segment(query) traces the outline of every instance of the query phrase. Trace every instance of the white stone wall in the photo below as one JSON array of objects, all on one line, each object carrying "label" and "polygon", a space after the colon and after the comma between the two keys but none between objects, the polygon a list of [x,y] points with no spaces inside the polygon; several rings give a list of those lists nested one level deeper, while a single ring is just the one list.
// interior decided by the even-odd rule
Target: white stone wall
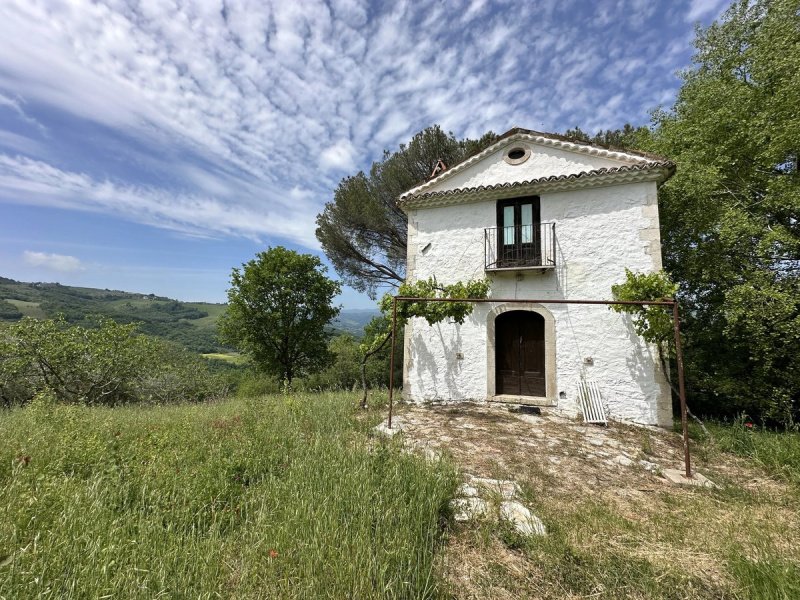
[{"label": "white stone wall", "polygon": [[[527,181],[544,177],[574,174],[606,167],[616,167],[633,164],[633,161],[626,161],[567,151],[556,148],[529,143],[510,142],[468,168],[442,180],[424,191],[443,191],[511,181]],[[525,146],[531,149],[531,156],[522,164],[512,165],[506,162],[503,157],[508,149],[519,146]]]},{"label": "white stone wall", "polygon": [[[661,268],[656,183],[639,183],[541,195],[541,222],[556,222],[557,268],[546,272],[526,271],[488,274],[492,282],[490,296],[497,298],[578,299],[610,299],[611,285],[624,280],[624,269],[647,271]],[[598,383],[612,418],[642,423],[666,425],[671,424],[671,407],[667,384],[659,367],[655,351],[637,337],[628,318],[602,306],[544,304],[556,320],[556,388],[553,399],[559,409],[576,415],[577,384],[582,376]],[[487,338],[487,317],[496,304],[479,304],[463,326],[443,322],[432,327],[419,318],[407,326],[404,394],[409,400],[482,400],[492,395],[487,374],[487,362],[492,343]],[[409,211],[409,279],[418,280],[434,276],[443,283],[484,277],[484,228],[496,226],[496,201],[491,201]],[[590,367],[583,360],[590,357],[594,362]]]}]

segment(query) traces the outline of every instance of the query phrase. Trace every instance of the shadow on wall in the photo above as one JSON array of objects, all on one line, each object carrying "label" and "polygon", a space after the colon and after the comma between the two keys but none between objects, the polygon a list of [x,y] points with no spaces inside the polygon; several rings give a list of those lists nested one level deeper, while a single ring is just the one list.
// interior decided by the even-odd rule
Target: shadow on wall
[{"label": "shadow on wall", "polygon": [[661,425],[669,424],[672,417],[672,394],[668,378],[668,373],[665,373],[659,358],[657,347],[644,341],[635,331],[631,314],[623,316],[631,343],[631,350],[626,361],[631,376],[641,389],[645,400],[654,412]]},{"label": "shadow on wall", "polygon": [[626,362],[630,375],[635,382],[641,382],[652,377],[653,366],[658,363],[658,358],[651,348],[635,331],[632,316],[627,314],[621,314],[620,316],[625,326],[630,342],[630,351],[626,358]]},{"label": "shadow on wall", "polygon": [[569,346],[568,357],[560,366],[566,376],[562,380],[562,388],[569,388],[576,401],[580,394],[580,381],[594,382],[598,385],[610,417],[630,419],[626,411],[634,410],[630,403],[633,398],[638,406],[642,399],[649,405],[654,398],[648,390],[653,379],[653,358],[650,347],[637,336],[628,315],[621,315],[611,311],[604,305],[570,305],[558,315],[564,342]]},{"label": "shadow on wall", "polygon": [[[456,359],[456,354],[461,347],[461,326],[455,325],[455,334],[450,340],[446,340],[442,332],[441,324],[437,324],[432,328],[428,328],[428,336],[415,330],[413,343],[416,378],[416,384],[421,398],[445,400],[461,398],[457,383],[457,378],[461,371],[462,361]],[[436,339],[430,329],[435,329],[440,344],[441,352],[432,352],[430,347]]]},{"label": "shadow on wall", "polygon": [[[577,333],[571,315],[571,311],[572,305],[560,305],[564,308],[558,307],[555,313],[556,325],[562,333],[560,342],[565,346],[572,345],[574,349],[575,355],[578,359],[577,365],[577,369],[579,376],[585,376],[585,368],[579,358],[585,355],[582,348],[580,338]],[[565,329],[569,331],[569,336],[563,333]],[[562,352],[567,349],[562,346]]]},{"label": "shadow on wall", "polygon": [[559,296],[561,298],[566,298],[568,291],[568,276],[567,264],[559,236],[556,230],[556,247],[555,251],[556,255],[556,266],[555,270],[556,274],[556,289],[561,292]]}]

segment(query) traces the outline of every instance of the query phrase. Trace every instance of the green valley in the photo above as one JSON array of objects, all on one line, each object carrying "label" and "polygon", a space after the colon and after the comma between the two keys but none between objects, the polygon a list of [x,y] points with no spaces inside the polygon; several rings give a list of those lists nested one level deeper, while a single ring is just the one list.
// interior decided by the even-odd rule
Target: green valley
[{"label": "green valley", "polygon": [[[60,314],[71,324],[89,324],[94,316],[107,316],[120,323],[139,323],[141,332],[168,340],[194,352],[211,355],[227,355],[233,351],[216,340],[216,324],[228,305],[223,303],[185,302],[161,296],[115,290],[69,286],[57,283],[21,282],[0,276],[0,322],[15,322],[26,316],[36,318],[53,318]],[[362,336],[364,327],[378,312],[372,309],[345,309],[331,325],[336,332],[346,332],[358,337]]]},{"label": "green valley", "polygon": [[121,323],[139,323],[143,333],[169,340],[195,352],[204,353],[223,352],[227,350],[216,340],[216,321],[225,309],[225,304],[199,303],[186,303],[152,294],[143,294],[113,290],[67,286],[56,283],[26,283],[0,277],[0,320],[16,321],[25,316],[37,318],[52,318],[61,313],[70,324],[86,324],[93,316],[107,316]]}]

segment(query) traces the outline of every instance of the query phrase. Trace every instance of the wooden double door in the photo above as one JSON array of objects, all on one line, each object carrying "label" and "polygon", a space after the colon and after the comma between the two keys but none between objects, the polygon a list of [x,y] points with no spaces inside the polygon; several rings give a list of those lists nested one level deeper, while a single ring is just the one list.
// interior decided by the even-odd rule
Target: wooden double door
[{"label": "wooden double door", "polygon": [[495,321],[495,344],[496,394],[542,397],[546,397],[545,358],[545,325],[543,316],[531,311],[511,311],[500,314]]}]

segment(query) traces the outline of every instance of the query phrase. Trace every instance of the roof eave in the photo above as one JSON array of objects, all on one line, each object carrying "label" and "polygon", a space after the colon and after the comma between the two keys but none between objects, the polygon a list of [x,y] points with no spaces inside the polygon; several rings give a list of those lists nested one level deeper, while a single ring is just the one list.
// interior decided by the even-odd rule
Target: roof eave
[{"label": "roof eave", "polygon": [[404,195],[398,202],[398,206],[405,211],[411,209],[453,205],[457,204],[499,199],[524,194],[554,193],[651,181],[661,184],[674,174],[675,166],[669,162],[661,163],[599,173],[586,172],[567,176],[543,178],[537,180],[464,188],[439,192],[432,192],[415,195]]},{"label": "roof eave", "polygon": [[667,162],[665,158],[644,152],[628,151],[576,140],[559,135],[540,132],[516,127],[511,129],[503,134],[492,144],[480,152],[452,166],[437,176],[410,189],[401,195],[401,199],[406,196],[419,194],[448,179],[457,173],[484,159],[504,145],[517,141],[524,141],[599,157],[614,159],[642,164]]}]

